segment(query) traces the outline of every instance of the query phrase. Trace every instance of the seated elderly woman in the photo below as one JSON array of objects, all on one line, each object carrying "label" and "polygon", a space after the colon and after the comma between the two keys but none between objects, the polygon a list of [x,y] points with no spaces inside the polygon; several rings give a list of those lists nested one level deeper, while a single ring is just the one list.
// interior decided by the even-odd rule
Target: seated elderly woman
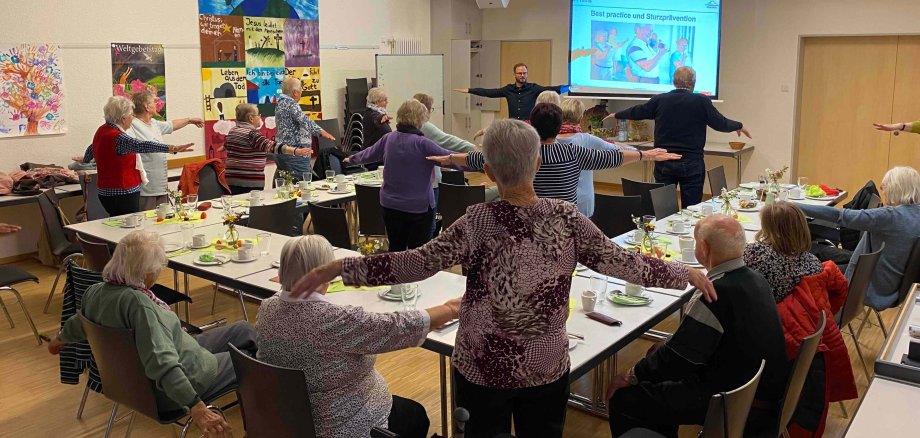
[{"label": "seated elderly woman", "polygon": [[886,173],[879,188],[884,206],[875,209],[853,210],[822,206],[798,205],[807,216],[833,222],[841,226],[856,230],[866,231],[853,252],[846,270],[846,278],[851,279],[859,255],[876,251],[884,245],[878,265],[871,280],[865,302],[866,305],[880,311],[897,305],[900,283],[904,274],[910,254],[920,235],[920,174],[912,167],[894,167]]},{"label": "seated elderly woman", "polygon": [[138,153],[175,153],[187,151],[194,145],[190,143],[180,146],[168,145],[157,142],[138,140],[124,132],[132,128],[134,104],[123,96],[114,96],[109,98],[104,108],[105,124],[97,129],[91,145],[85,152],[83,162],[88,163],[94,159],[97,167],[97,182],[99,194],[99,200],[109,215],[114,216],[140,211],[140,194],[142,187],[141,169],[143,169]]},{"label": "seated elderly woman", "polygon": [[430,240],[432,236],[436,202],[433,189],[433,173],[434,163],[425,157],[437,155],[446,156],[451,153],[424,136],[421,130],[429,115],[426,106],[412,98],[401,105],[397,113],[397,131],[386,134],[376,143],[360,152],[345,159],[345,163],[364,164],[384,161],[384,181],[380,191],[380,203],[389,242],[389,251],[395,251],[417,248]]},{"label": "seated elderly woman", "polygon": [[842,308],[848,294],[848,283],[836,264],[831,261],[821,262],[808,251],[811,245],[811,237],[805,216],[794,203],[779,202],[765,206],[760,213],[762,228],[756,235],[756,240],[745,247],[744,260],[748,267],[762,274],[767,280],[773,293],[785,334],[787,357],[791,360],[797,357],[800,340],[814,332],[822,309],[827,317],[826,325],[813,368],[823,379],[812,379],[802,397],[801,406],[812,407],[798,410],[789,429],[791,436],[822,436],[829,403],[856,398],[858,395],[847,349],[834,317]]},{"label": "seated elderly woman", "polygon": [[[547,103],[540,103],[535,106],[530,119],[531,124],[539,134],[541,163],[535,177],[533,185],[538,197],[558,199],[577,204],[577,190],[581,171],[619,167],[626,162],[624,154],[631,153],[629,161],[646,160],[658,160],[673,159],[669,154],[645,155],[641,152],[615,150],[595,150],[575,144],[558,142],[557,137],[563,125],[563,115],[560,106]],[[479,171],[484,169],[484,152],[475,152],[430,158],[442,165],[453,165]]]},{"label": "seated elderly woman", "polygon": [[510,432],[512,417],[517,436],[561,437],[569,391],[569,361],[566,329],[573,272],[578,261],[600,273],[648,286],[682,289],[690,282],[711,297],[715,294],[712,285],[700,271],[627,251],[606,238],[603,233],[570,203],[539,198],[533,187],[534,176],[540,166],[540,137],[532,127],[518,120],[499,120],[493,123],[484,139],[485,173],[497,183],[503,200],[471,206],[466,214],[426,245],[414,250],[332,261],[310,272],[295,285],[292,295],[303,296],[340,275],[347,285],[379,285],[419,281],[460,263],[467,273],[466,288],[460,307],[460,321],[453,357],[456,404],[471,411],[466,436],[489,437]]},{"label": "seated elderly woman", "polygon": [[421,345],[430,330],[458,316],[459,298],[422,311],[403,311],[391,313],[372,313],[358,307],[333,304],[325,296],[329,283],[317,285],[316,292],[301,300],[292,297],[290,293],[296,280],[310,270],[334,260],[333,248],[325,238],[317,235],[292,238],[282,247],[279,274],[282,291],[262,302],[258,317],[257,328],[260,347],[257,358],[273,365],[304,370],[309,393],[316,433],[320,437],[367,437],[373,427],[384,427],[406,438],[426,438],[429,424],[425,409],[417,402],[390,394],[383,378],[374,368],[375,354],[393,351]]},{"label": "seated elderly woman", "polygon": [[226,136],[225,147],[227,153],[225,177],[233,195],[248,193],[264,187],[265,181],[264,169],[266,165],[267,154],[288,155],[295,155],[299,157],[308,157],[312,150],[309,146],[301,148],[277,143],[264,136],[259,129],[263,123],[257,106],[253,104],[243,103],[236,106],[235,113],[237,123]]},{"label": "seated elderly woman", "polygon": [[[557,142],[565,144],[574,144],[586,148],[598,150],[620,150],[623,154],[623,165],[646,159],[648,161],[663,161],[680,159],[682,155],[668,153],[666,149],[657,148],[646,151],[639,151],[634,148],[609,142],[591,134],[582,132],[580,127],[585,111],[584,105],[581,99],[568,98],[563,100],[561,105],[563,121],[562,127],[557,137]],[[593,170],[582,170],[579,176],[577,190],[577,204],[580,212],[589,217],[593,216],[594,208],[594,187]]]},{"label": "seated elderly woman", "polygon": [[206,402],[237,381],[228,351],[228,343],[254,353],[256,333],[254,328],[245,321],[208,331],[194,338],[183,330],[176,314],[150,291],[167,262],[162,242],[157,234],[143,231],[133,231],[121,240],[102,273],[105,282],[90,286],[83,296],[79,312],[65,322],[59,334],[49,345],[49,352],[57,355],[64,344],[87,340],[79,316],[106,327],[130,329],[134,331],[137,351],[147,376],[153,383],[158,408],[162,411],[187,410],[195,424],[208,436],[230,436],[231,427],[221,416],[208,410]]}]

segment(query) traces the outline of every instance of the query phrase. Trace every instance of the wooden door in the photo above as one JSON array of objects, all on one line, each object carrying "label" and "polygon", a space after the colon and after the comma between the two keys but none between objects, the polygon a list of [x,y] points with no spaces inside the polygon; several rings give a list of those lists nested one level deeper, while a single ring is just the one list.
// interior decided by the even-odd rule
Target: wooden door
[{"label": "wooden door", "polygon": [[[551,40],[539,40],[535,41],[501,41],[501,55],[500,68],[501,86],[515,82],[513,68],[515,64],[522,62],[528,65],[528,81],[534,83],[542,85],[550,85],[551,67]],[[508,109],[506,100],[501,98],[500,118],[508,118]]]},{"label": "wooden door", "polygon": [[[899,123],[920,120],[920,73],[920,36],[898,36],[898,47],[896,73],[893,97],[893,110],[891,119],[882,122]],[[920,135],[902,133],[897,136],[886,133],[879,134],[890,138],[889,167],[902,166],[910,166],[920,170]],[[880,184],[880,176],[874,180]]]},{"label": "wooden door", "polygon": [[889,153],[889,135],[872,129],[872,122],[891,120],[897,55],[897,36],[877,37],[814,37],[804,39],[799,90],[798,129],[794,175],[809,177],[810,183],[820,183],[855,191],[871,178],[878,183],[888,167]]}]

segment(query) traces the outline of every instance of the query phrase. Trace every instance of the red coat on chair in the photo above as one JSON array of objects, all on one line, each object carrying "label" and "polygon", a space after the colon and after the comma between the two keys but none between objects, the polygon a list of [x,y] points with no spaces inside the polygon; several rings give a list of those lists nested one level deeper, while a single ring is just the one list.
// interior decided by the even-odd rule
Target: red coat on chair
[{"label": "red coat on chair", "polygon": [[182,173],[180,177],[178,188],[185,194],[197,194],[199,185],[199,171],[206,166],[213,166],[216,175],[220,184],[224,190],[225,194],[230,194],[231,192],[225,178],[225,167],[223,163],[220,159],[216,158],[184,165]]},{"label": "red coat on chair", "polygon": [[[790,294],[777,304],[785,335],[787,357],[791,360],[797,356],[802,339],[815,332],[820,311],[824,311],[827,319],[818,352],[823,354],[825,362],[825,417],[828,403],[857,398],[858,394],[847,348],[834,317],[846,301],[848,290],[848,282],[835,263],[826,260],[823,272],[803,278]],[[818,436],[823,431],[825,418],[821,418]],[[796,435],[794,428],[790,427],[790,434]]]}]

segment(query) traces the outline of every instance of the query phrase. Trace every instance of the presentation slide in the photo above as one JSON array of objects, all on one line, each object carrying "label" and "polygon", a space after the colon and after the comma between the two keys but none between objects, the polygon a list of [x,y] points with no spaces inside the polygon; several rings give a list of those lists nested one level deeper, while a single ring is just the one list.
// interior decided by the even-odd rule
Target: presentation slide
[{"label": "presentation slide", "polygon": [[691,66],[696,72],[696,92],[716,97],[718,90],[721,3],[717,0],[648,0],[641,2],[630,0],[572,0],[571,9],[569,82],[572,88],[569,95],[610,97],[617,96],[648,96],[672,90],[674,71],[681,66]]}]

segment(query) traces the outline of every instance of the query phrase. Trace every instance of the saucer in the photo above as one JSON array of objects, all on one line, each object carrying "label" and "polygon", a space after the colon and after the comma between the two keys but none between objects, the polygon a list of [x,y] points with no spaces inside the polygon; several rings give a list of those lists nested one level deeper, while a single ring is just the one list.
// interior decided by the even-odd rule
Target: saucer
[{"label": "saucer", "polygon": [[577,347],[578,343],[578,341],[574,339],[569,339],[568,342],[568,350],[572,350]]},{"label": "saucer", "polygon": [[700,267],[702,266],[697,260],[691,261],[693,262],[687,261],[685,261],[681,258],[676,258],[674,259],[680,263],[690,266],[696,267]]},{"label": "saucer", "polygon": [[120,227],[123,228],[130,229],[137,228],[141,226],[141,224],[139,223],[135,225],[128,225],[123,223]]},{"label": "saucer", "polygon": [[690,233],[691,232],[685,229],[684,231],[680,232],[671,230],[667,230],[666,233],[674,235],[678,235],[678,236],[682,235],[686,235]]},{"label": "saucer", "polygon": [[[382,289],[377,293],[378,297],[384,300],[391,301],[401,302],[402,298],[401,294],[392,291],[392,288],[385,288],[387,289]],[[419,291],[419,297],[421,294]]]},{"label": "saucer", "polygon": [[626,306],[644,306],[650,304],[653,300],[645,294],[637,296],[629,296],[624,294],[618,293],[613,293],[608,295],[607,299],[615,304]]},{"label": "saucer", "polygon": [[176,243],[168,243],[164,244],[164,251],[167,253],[175,252],[184,249],[184,245]]},{"label": "saucer", "polygon": [[271,264],[272,267],[276,268],[280,268],[280,261],[272,261]]},{"label": "saucer", "polygon": [[351,190],[338,191],[334,190],[329,190],[328,193],[331,194],[350,194],[351,192]]},{"label": "saucer", "polygon": [[201,249],[206,248],[211,246],[211,243],[208,242],[200,246],[197,246],[193,244],[188,247],[191,249]]},{"label": "saucer", "polygon": [[220,265],[226,263],[229,259],[229,257],[222,255],[216,255],[213,257],[217,260],[209,262],[202,261],[198,258],[195,258],[193,261],[194,264],[202,266],[211,266]]},{"label": "saucer", "polygon": [[250,258],[251,259],[240,259],[239,260],[238,255],[234,254],[230,259],[232,261],[238,263],[247,263],[252,262],[258,259],[258,256]]}]

